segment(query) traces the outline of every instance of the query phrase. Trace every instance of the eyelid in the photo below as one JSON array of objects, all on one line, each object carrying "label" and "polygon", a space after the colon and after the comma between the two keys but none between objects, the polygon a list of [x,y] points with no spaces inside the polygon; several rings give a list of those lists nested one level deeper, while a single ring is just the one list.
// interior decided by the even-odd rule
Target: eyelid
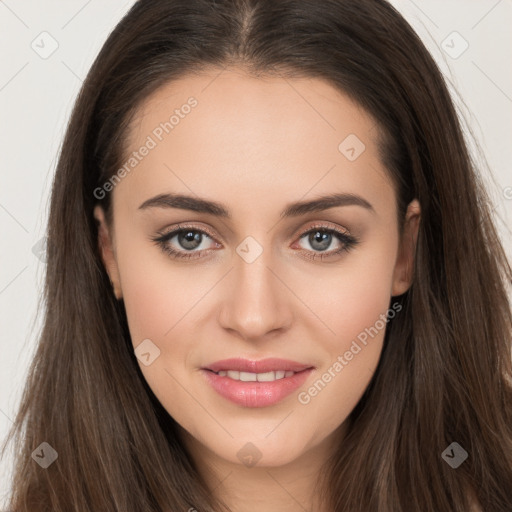
[{"label": "eyelid", "polygon": [[[210,238],[218,243],[217,236],[207,227],[192,223],[188,223],[181,223],[168,229],[163,229],[158,231],[158,235],[163,237],[187,229],[193,230],[206,233]],[[324,229],[339,232],[345,235],[350,235],[350,231],[346,228],[340,227],[329,222],[317,221],[303,229],[293,236],[300,238],[314,229]]]},{"label": "eyelid", "polygon": [[210,229],[200,225],[191,223],[181,223],[169,228],[165,228],[157,232],[158,235],[162,237],[166,237],[171,234],[176,234],[182,231],[187,229],[207,234],[211,239],[218,243],[217,238]]},{"label": "eyelid", "polygon": [[349,230],[345,228],[338,226],[328,222],[316,222],[306,228],[294,236],[301,238],[304,235],[315,229],[321,229],[333,231],[338,232],[344,235],[350,236],[351,234]]}]

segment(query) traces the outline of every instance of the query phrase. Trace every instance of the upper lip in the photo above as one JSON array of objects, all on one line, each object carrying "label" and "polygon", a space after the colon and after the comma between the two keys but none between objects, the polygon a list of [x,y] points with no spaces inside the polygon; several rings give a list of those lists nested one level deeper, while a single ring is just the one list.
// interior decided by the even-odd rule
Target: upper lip
[{"label": "upper lip", "polygon": [[215,372],[231,370],[236,371],[240,371],[252,373],[263,373],[282,370],[287,371],[299,372],[313,367],[312,365],[304,364],[294,361],[276,358],[269,358],[261,360],[250,360],[242,358],[232,358],[214,362],[204,367],[204,368]]}]

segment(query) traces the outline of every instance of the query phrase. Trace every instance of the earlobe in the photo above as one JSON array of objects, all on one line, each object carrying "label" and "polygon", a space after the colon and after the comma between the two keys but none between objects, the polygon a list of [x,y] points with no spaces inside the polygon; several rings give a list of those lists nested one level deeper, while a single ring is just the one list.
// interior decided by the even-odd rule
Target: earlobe
[{"label": "earlobe", "polygon": [[412,284],[415,255],[420,221],[421,217],[421,209],[418,199],[413,199],[407,208],[401,240],[394,271],[391,295],[398,296],[406,292]]},{"label": "earlobe", "polygon": [[114,246],[111,234],[105,218],[105,214],[103,208],[97,204],[94,209],[94,216],[98,223],[98,246],[103,263],[112,285],[115,296],[119,301],[122,297],[122,294],[117,263],[115,255]]}]

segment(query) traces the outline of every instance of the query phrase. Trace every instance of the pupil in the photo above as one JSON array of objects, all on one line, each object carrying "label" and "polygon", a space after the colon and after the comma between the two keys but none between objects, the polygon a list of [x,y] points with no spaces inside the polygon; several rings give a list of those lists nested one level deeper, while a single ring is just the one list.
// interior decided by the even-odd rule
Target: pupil
[{"label": "pupil", "polygon": [[[313,247],[321,251],[325,250],[329,247],[331,240],[332,234],[319,231],[310,234],[310,242]],[[316,243],[320,244],[315,247]]]},{"label": "pupil", "polygon": [[179,236],[179,241],[182,246],[187,249],[194,249],[200,245],[202,235],[200,233],[196,233],[192,231],[182,232]]}]

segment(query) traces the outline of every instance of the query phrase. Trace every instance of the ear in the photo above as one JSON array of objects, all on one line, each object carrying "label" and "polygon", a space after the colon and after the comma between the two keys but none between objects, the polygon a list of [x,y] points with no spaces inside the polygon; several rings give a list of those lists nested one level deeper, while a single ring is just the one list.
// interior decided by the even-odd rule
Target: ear
[{"label": "ear", "polygon": [[108,274],[112,285],[115,296],[118,300],[122,298],[121,288],[118,267],[114,247],[113,239],[106,221],[104,211],[101,206],[97,205],[94,209],[94,216],[98,223],[98,245],[103,263]]},{"label": "ear", "polygon": [[391,296],[397,296],[406,292],[412,284],[415,252],[421,215],[421,210],[418,200],[414,199],[408,206],[406,211],[403,230],[400,241],[400,245],[394,270]]}]

